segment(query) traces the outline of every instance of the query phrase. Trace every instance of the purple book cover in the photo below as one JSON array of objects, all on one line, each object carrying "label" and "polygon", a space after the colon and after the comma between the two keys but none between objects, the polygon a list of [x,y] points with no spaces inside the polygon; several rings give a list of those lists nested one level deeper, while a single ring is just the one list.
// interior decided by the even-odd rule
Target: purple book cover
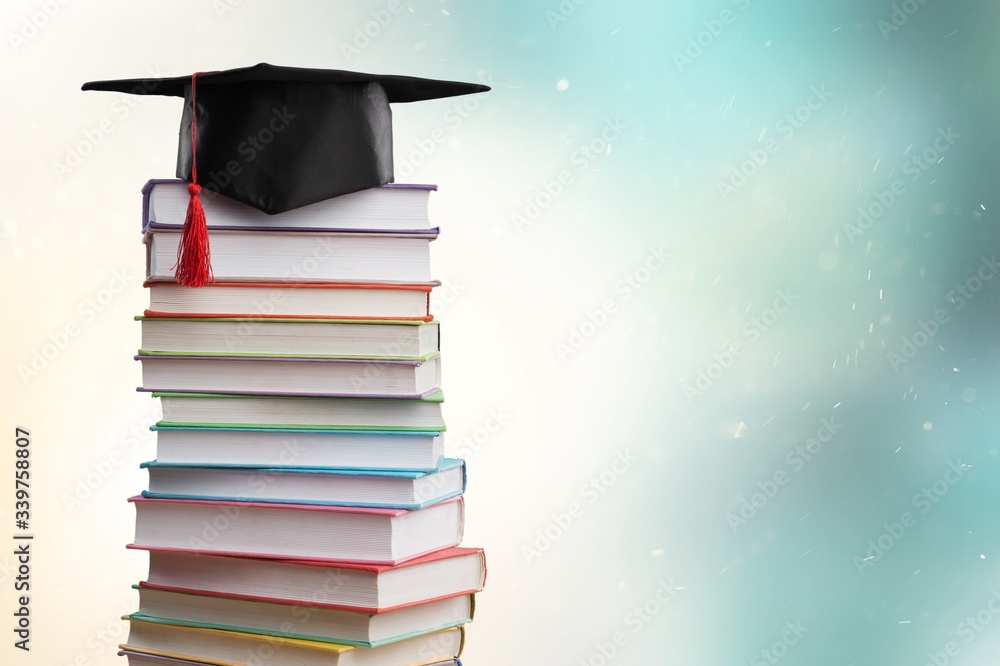
[{"label": "purple book cover", "polygon": [[[439,235],[439,227],[425,227],[409,229],[342,227],[317,225],[309,226],[293,226],[277,223],[270,225],[229,225],[213,226],[209,219],[209,229],[255,230],[260,231],[306,231],[409,234]],[[156,185],[186,185],[186,181],[175,179],[150,179],[142,188],[142,233],[152,230],[163,229],[178,229],[182,227],[183,219],[175,223],[164,223],[151,218],[151,195]],[[377,189],[436,191],[438,186],[431,184],[405,184],[389,183]],[[227,207],[238,208],[255,217],[267,215],[248,206],[226,199]],[[332,199],[312,204],[297,210],[310,209],[323,210],[342,203]],[[203,188],[203,199],[210,201],[214,198],[225,198]],[[279,220],[283,217],[288,220],[288,213],[281,216],[269,216]],[[342,199],[359,193],[352,193],[336,199]],[[298,216],[293,210],[288,212]]]}]

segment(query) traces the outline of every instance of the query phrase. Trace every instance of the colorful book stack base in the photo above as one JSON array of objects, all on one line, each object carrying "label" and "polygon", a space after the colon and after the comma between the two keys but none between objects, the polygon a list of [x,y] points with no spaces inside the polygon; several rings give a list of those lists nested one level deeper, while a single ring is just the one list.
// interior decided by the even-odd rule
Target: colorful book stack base
[{"label": "colorful book stack base", "polygon": [[[203,192],[216,282],[194,290],[171,282],[170,268],[188,196],[184,181],[153,180],[143,189],[143,231],[148,256],[150,308],[138,318],[141,331],[142,390],[161,400],[163,418],[157,425],[157,458],[142,465],[149,474],[148,488],[131,500],[136,510],[135,542],[128,548],[149,552],[149,575],[136,586],[140,602],[121,652],[133,666],[224,664],[374,665],[457,664],[486,570],[482,549],[460,547],[464,528],[465,463],[444,457],[439,325],[429,314],[429,242],[438,232],[428,224],[427,203],[434,186],[383,186],[272,216],[210,192]],[[296,272],[296,256],[311,256],[330,245],[323,270]]]},{"label": "colorful book stack base", "polygon": [[143,189],[142,225],[150,303],[140,318],[142,387],[162,401],[164,418],[157,426],[157,458],[142,465],[149,473],[149,488],[131,499],[136,511],[135,542],[129,547],[149,553],[149,577],[135,586],[140,602],[121,653],[133,666],[456,665],[486,572],[483,550],[463,547],[465,463],[444,457],[439,326],[430,313],[430,244],[438,235],[427,212],[433,185],[393,185],[391,105],[487,91],[483,85],[400,76],[262,65],[169,78],[92,81],[83,89],[183,97],[176,180],[152,180]]}]

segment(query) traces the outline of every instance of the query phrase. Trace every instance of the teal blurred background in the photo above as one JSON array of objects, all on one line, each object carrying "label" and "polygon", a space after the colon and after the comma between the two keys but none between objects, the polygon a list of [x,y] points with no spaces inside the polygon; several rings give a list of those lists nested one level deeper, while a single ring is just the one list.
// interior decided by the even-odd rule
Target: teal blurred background
[{"label": "teal blurred background", "polygon": [[[491,573],[469,632],[465,664],[915,664],[988,664],[1000,651],[994,620],[1000,612],[997,293],[997,132],[1000,7],[990,1],[808,2],[749,0],[701,2],[238,1],[147,3],[33,1],[4,4],[2,176],[6,197],[0,220],[7,359],[5,426],[32,428],[36,471],[35,649],[29,655],[6,645],[5,664],[111,664],[146,563],[142,554],[127,551],[134,515],[124,499],[145,487],[138,463],[154,456],[155,401],[140,393],[135,316],[145,307],[138,190],[148,178],[173,175],[180,101],[79,92],[87,79],[165,76],[265,62],[485,82],[494,88],[484,96],[393,107],[397,181],[438,183],[432,212],[443,233],[433,247],[435,272],[444,283],[433,304],[442,324],[449,448],[470,461],[466,545],[485,546]],[[7,607],[14,604],[9,554],[1,571]]]}]

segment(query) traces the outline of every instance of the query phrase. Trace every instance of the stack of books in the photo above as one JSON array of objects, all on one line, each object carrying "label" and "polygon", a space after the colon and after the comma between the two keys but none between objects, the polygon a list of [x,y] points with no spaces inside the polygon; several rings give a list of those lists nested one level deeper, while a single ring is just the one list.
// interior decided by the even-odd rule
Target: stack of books
[{"label": "stack of books", "polygon": [[143,219],[150,307],[141,317],[142,387],[162,402],[163,419],[157,425],[157,458],[142,465],[149,473],[148,490],[130,500],[137,510],[134,549],[149,551],[149,578],[138,584],[139,610],[131,616],[128,642],[120,647],[131,664],[358,664],[457,664],[477,593],[486,582],[483,550],[463,547],[465,463],[444,456],[439,327],[428,310],[431,281],[429,244],[437,235],[428,218],[428,199],[435,186],[387,184],[271,216],[211,192],[203,191],[215,282],[194,290],[171,280],[189,192],[183,180],[154,180],[144,188]]}]

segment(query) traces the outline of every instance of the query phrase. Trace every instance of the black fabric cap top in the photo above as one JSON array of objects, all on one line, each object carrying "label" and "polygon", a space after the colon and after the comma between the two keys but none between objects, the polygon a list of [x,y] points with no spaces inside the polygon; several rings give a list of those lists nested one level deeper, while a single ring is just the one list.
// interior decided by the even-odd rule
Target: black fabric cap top
[{"label": "black fabric cap top", "polygon": [[[485,85],[409,77],[259,64],[251,67],[199,74],[196,78],[195,101],[197,145],[197,183],[270,214],[275,214],[348,193],[393,182],[390,103],[420,101],[488,91]],[[192,183],[191,76],[167,78],[143,78],[87,82],[82,89],[182,97],[185,101],[180,127],[177,176]]]}]

